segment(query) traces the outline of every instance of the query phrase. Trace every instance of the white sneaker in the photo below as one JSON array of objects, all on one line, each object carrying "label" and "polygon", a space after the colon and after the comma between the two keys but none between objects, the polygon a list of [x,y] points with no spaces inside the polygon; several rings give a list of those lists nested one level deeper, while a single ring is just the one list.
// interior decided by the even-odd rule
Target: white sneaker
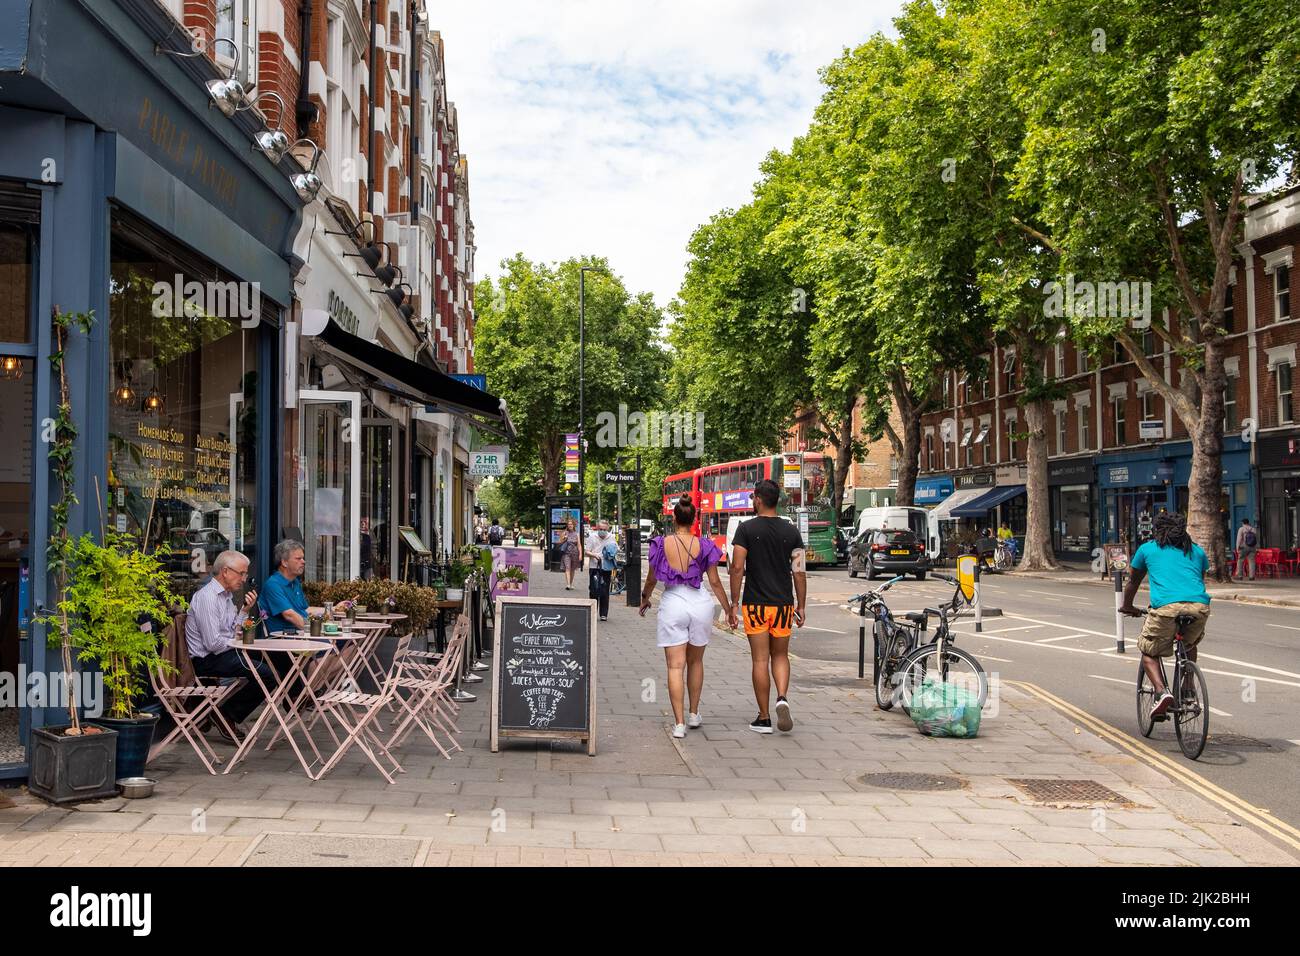
[{"label": "white sneaker", "polygon": [[672,732],[672,736],[679,739],[686,737],[686,724],[675,724]]},{"label": "white sneaker", "polygon": [[692,729],[699,728],[702,724],[702,717],[697,713],[688,713],[687,720],[687,726]]}]

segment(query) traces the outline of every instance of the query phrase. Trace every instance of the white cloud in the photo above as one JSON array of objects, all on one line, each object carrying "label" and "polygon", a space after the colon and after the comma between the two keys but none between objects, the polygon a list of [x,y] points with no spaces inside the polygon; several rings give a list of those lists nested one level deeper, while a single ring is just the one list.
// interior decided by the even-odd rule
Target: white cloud
[{"label": "white cloud", "polygon": [[715,212],[747,202],[763,156],[805,131],[822,92],[816,71],[878,31],[890,31],[901,0],[782,2],[775,0],[668,0],[658,3],[581,2],[535,3],[508,0],[489,4],[435,5],[429,25],[442,33],[447,57],[448,94],[458,107],[461,152],[469,158],[471,214],[475,222],[478,274],[497,274],[499,260],[520,251],[534,260],[553,261],[584,254],[606,255],[633,291],[651,291],[664,306],[680,288],[690,232]]}]

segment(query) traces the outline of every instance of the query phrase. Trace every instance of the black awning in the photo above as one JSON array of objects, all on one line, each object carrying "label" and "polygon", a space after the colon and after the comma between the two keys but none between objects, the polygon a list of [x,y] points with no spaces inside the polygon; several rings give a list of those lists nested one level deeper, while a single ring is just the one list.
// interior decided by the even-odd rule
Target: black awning
[{"label": "black awning", "polygon": [[468,416],[474,423],[502,433],[509,439],[514,439],[514,431],[503,400],[459,381],[437,370],[425,366],[347,331],[329,319],[314,337],[318,345],[373,379],[373,386],[396,396],[427,406],[430,410]]}]

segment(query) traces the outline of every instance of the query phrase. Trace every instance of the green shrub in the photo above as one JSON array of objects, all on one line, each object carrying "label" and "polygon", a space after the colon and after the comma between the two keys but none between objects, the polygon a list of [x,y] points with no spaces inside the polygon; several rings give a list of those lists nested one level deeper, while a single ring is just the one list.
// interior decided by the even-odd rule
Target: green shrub
[{"label": "green shrub", "polygon": [[407,615],[407,620],[394,622],[392,633],[401,635],[411,631],[420,632],[431,626],[437,614],[434,604],[436,597],[435,589],[413,584],[377,579],[364,580],[359,579],[328,583],[316,581],[303,583],[304,592],[310,604],[314,606],[356,598],[359,604],[366,606],[368,611],[383,613],[389,610],[385,605],[386,599],[391,596],[396,602],[393,612]]}]

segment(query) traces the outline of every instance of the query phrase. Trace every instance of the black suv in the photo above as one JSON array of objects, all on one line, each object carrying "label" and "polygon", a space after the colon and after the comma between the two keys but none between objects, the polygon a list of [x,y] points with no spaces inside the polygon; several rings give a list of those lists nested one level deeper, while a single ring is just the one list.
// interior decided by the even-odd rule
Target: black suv
[{"label": "black suv", "polygon": [[851,543],[848,564],[850,577],[856,577],[861,572],[865,572],[869,580],[873,580],[879,575],[915,574],[918,580],[925,580],[931,565],[923,543],[909,529],[866,529]]}]

